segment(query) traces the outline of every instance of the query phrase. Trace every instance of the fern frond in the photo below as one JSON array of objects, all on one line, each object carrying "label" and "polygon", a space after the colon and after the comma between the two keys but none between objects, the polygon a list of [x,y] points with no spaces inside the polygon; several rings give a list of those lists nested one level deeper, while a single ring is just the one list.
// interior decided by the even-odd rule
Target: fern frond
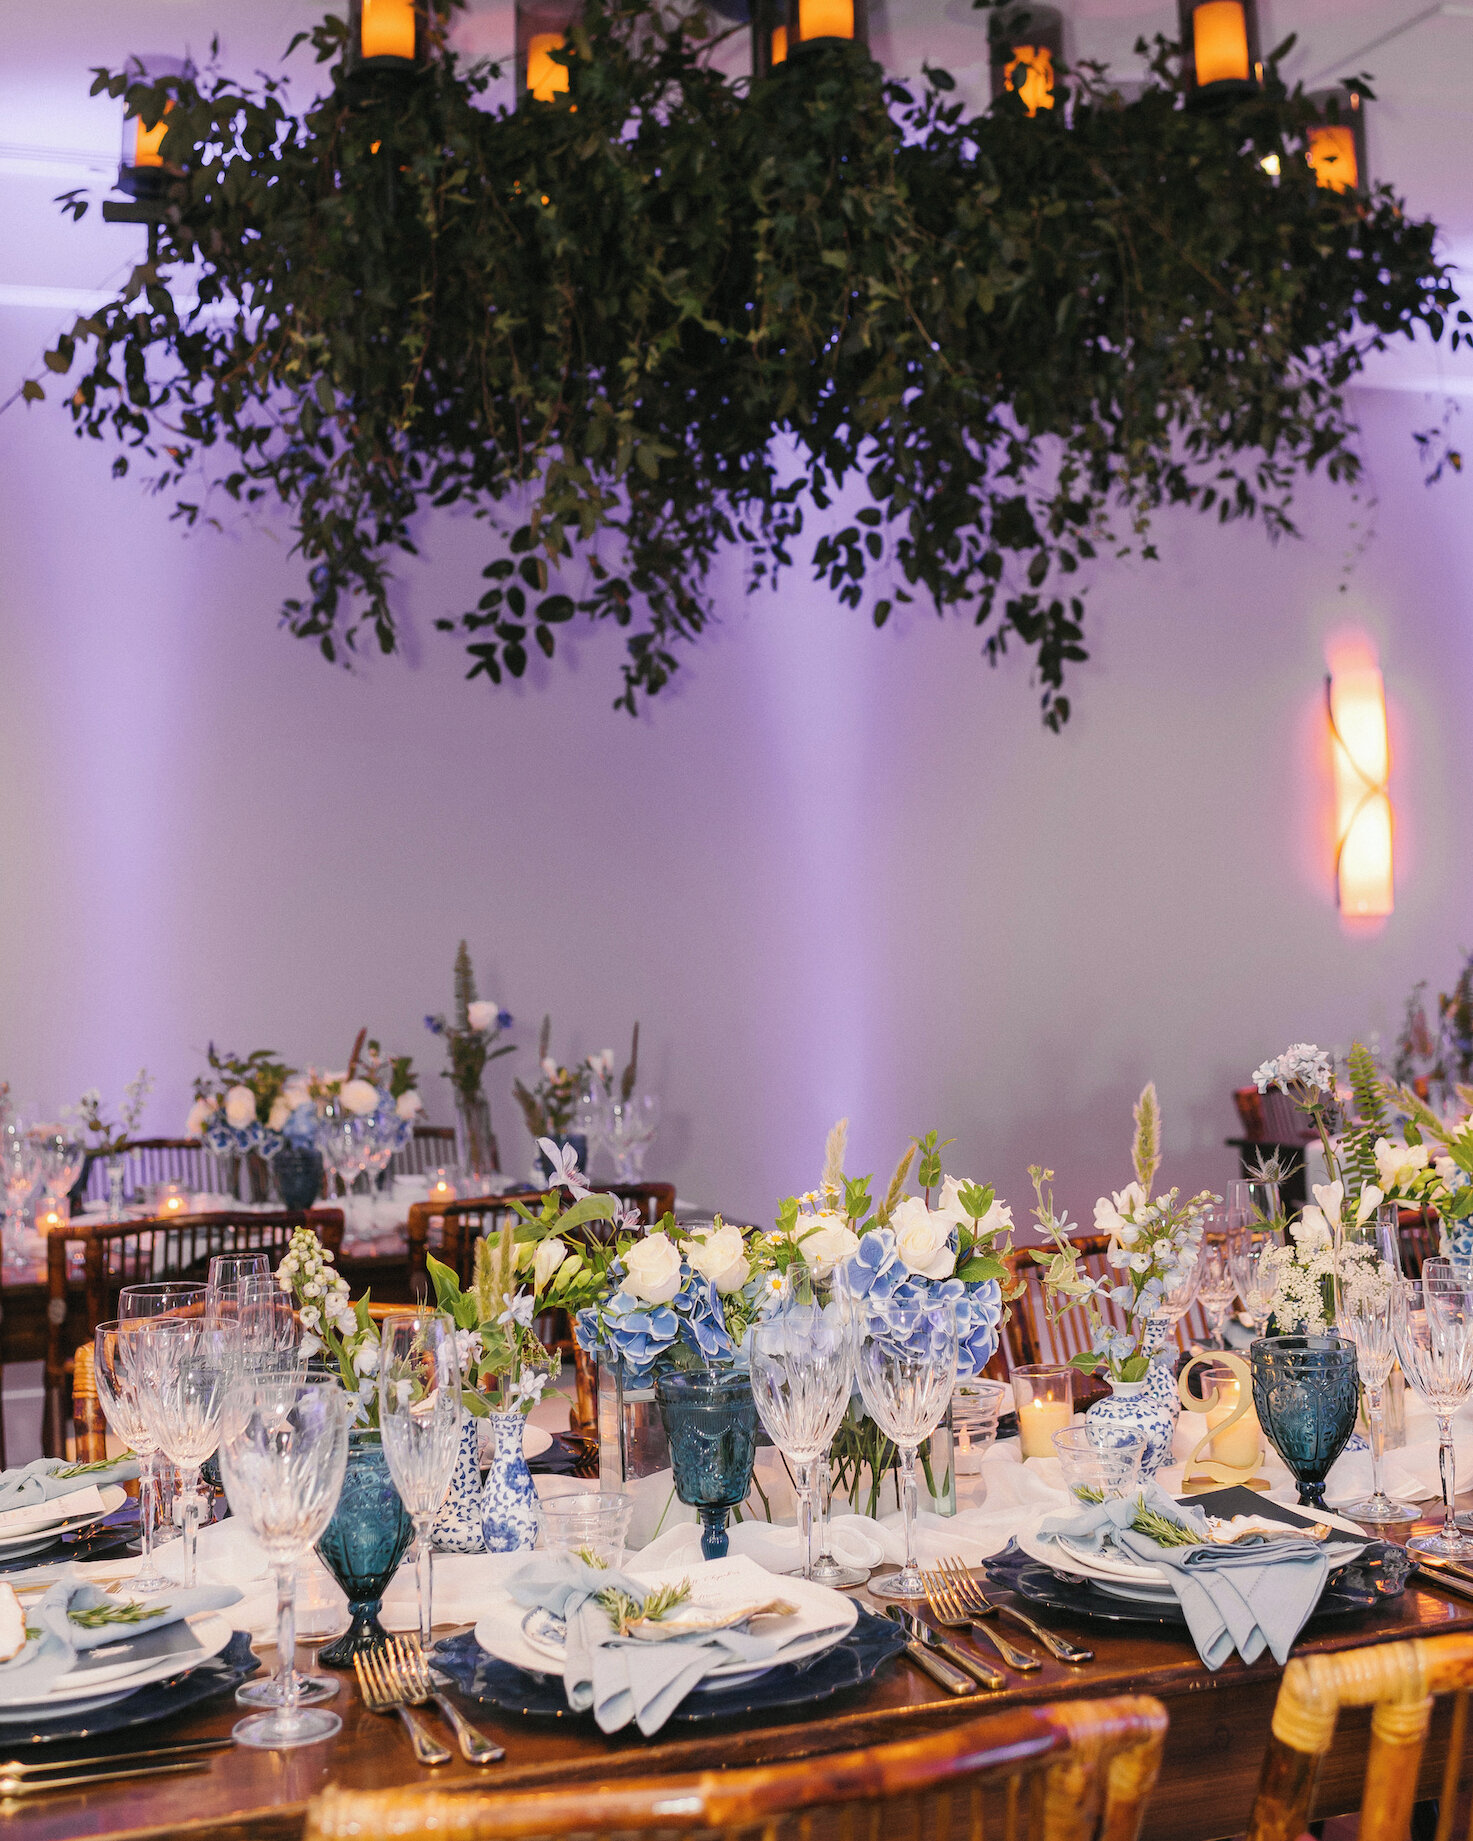
[{"label": "fern frond", "polygon": [[1161,1160],[1161,1122],[1159,1102],[1154,1082],[1148,1082],[1134,1108],[1135,1137],[1133,1147],[1133,1161],[1136,1179],[1149,1198]]},{"label": "fern frond", "polygon": [[1385,1082],[1373,1056],[1361,1042],[1352,1045],[1348,1060],[1349,1077],[1355,1105],[1356,1124],[1346,1126],[1342,1138],[1341,1163],[1349,1200],[1354,1204],[1367,1186],[1379,1186],[1374,1147],[1377,1138],[1390,1135],[1390,1122],[1386,1104]]},{"label": "fern frond", "polygon": [[876,1215],[877,1224],[881,1226],[887,1225],[895,1208],[903,1198],[905,1193],[904,1185],[916,1150],[916,1144],[913,1139],[906,1149],[894,1173],[881,1206]]},{"label": "fern frond", "polygon": [[847,1143],[848,1119],[844,1117],[834,1125],[827,1137],[821,1186],[824,1191],[839,1191],[843,1188],[844,1161]]}]

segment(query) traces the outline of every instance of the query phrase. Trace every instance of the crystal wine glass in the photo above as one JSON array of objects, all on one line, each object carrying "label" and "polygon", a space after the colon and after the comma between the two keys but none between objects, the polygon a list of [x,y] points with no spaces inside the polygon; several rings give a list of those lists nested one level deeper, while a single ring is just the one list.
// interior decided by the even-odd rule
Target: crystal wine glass
[{"label": "crystal wine glass", "polygon": [[264,1414],[256,1407],[220,1446],[221,1469],[232,1512],[246,1522],[267,1553],[277,1583],[278,1706],[238,1722],[232,1732],[237,1744],[284,1750],[330,1737],[342,1728],[340,1716],[322,1708],[300,1706],[295,1658],[295,1591],[297,1567],[328,1524],[341,1493],[348,1451],[348,1400],[338,1383],[329,1380],[303,1380],[298,1384],[288,1412]]},{"label": "crystal wine glass", "polygon": [[388,1318],[381,1334],[378,1380],[380,1423],[384,1453],[395,1488],[415,1525],[414,1545],[421,1645],[427,1652],[432,1642],[432,1524],[448,1493],[457,1455],[464,1412],[454,1324],[441,1313],[418,1313]]},{"label": "crystal wine glass", "polygon": [[[142,1444],[126,1440],[138,1456],[140,1472],[140,1523],[143,1548],[143,1573],[133,1582],[141,1591],[156,1590],[172,1581],[160,1570],[154,1554],[159,1540],[159,1517],[163,1492],[162,1453],[144,1415],[136,1381],[126,1359],[127,1353],[121,1333],[112,1343],[109,1359],[115,1386],[129,1387]],[[118,1332],[130,1331],[144,1320],[164,1315],[204,1315],[207,1285],[189,1279],[143,1283],[122,1288],[118,1298]],[[103,1385],[99,1352],[99,1395]],[[104,1415],[113,1423],[104,1401]],[[114,1425],[119,1438],[125,1435]]]},{"label": "crystal wine glass", "polygon": [[1282,1231],[1271,1227],[1261,1225],[1244,1227],[1229,1243],[1229,1262],[1238,1295],[1253,1324],[1255,1336],[1263,1337],[1271,1311],[1275,1287],[1274,1261],[1271,1254],[1282,1245]]},{"label": "crystal wine glass", "polygon": [[752,1327],[750,1359],[752,1391],[759,1418],[777,1448],[796,1471],[801,1575],[810,1579],[813,1570],[814,1464],[828,1449],[849,1402],[852,1380],[852,1348],[845,1315],[834,1299],[825,1305],[788,1295],[771,1315]]},{"label": "crystal wine glass", "polygon": [[1198,1295],[1209,1316],[1211,1341],[1219,1348],[1227,1348],[1223,1327],[1225,1320],[1237,1296],[1237,1282],[1231,1266],[1231,1246],[1234,1233],[1243,1223],[1236,1211],[1217,1208],[1209,1211],[1205,1223],[1201,1272]]},{"label": "crystal wine glass", "polygon": [[1240,1177],[1229,1182],[1226,1201],[1229,1209],[1243,1216],[1245,1225],[1251,1230],[1268,1229],[1281,1232],[1285,1221],[1279,1182]]},{"label": "crystal wine glass", "polygon": [[217,1449],[221,1413],[232,1376],[229,1360],[220,1360],[219,1331],[201,1318],[162,1317],[123,1326],[125,1361],[139,1381],[143,1413],[158,1447],[180,1470],[180,1497],[183,1507],[183,1576],[177,1583],[189,1590],[196,1584],[196,1544],[203,1503],[199,1488],[201,1464]]},{"label": "crystal wine glass", "polygon": [[[815,1545],[817,1553],[808,1576],[814,1582],[836,1589],[846,1589],[866,1584],[873,1570],[869,1567],[847,1566],[830,1551],[831,1504],[833,1479],[830,1447],[826,1447],[817,1460],[814,1476]],[[798,1262],[789,1268],[785,1281],[788,1291],[802,1301],[814,1301],[823,1306],[834,1304],[847,1324],[851,1298],[838,1268],[825,1269]]]},{"label": "crystal wine glass", "polygon": [[919,1446],[933,1432],[946,1412],[954,1387],[957,1364],[957,1340],[954,1308],[949,1300],[931,1299],[906,1304],[870,1296],[855,1299],[852,1327],[857,1379],[866,1410],[882,1431],[898,1447],[901,1463],[901,1498],[905,1535],[905,1564],[899,1573],[867,1586],[872,1597],[915,1601],[926,1597],[914,1550],[917,1505],[916,1458]]},{"label": "crystal wine glass", "polygon": [[94,1334],[94,1370],[97,1395],[110,1431],[136,1457],[139,1467],[140,1571],[130,1582],[130,1587],[144,1593],[157,1592],[168,1582],[155,1566],[154,1545],[157,1502],[155,1471],[158,1450],[139,1403],[138,1385],[120,1357],[119,1323],[115,1320],[99,1324]]},{"label": "crystal wine glass", "polygon": [[1391,1310],[1395,1349],[1408,1385],[1423,1398],[1436,1417],[1439,1431],[1439,1463],[1444,1499],[1444,1518],[1441,1533],[1414,1536],[1406,1543],[1409,1551],[1466,1561],[1473,1556],[1473,1540],[1460,1530],[1455,1514],[1456,1472],[1451,1418],[1473,1390],[1473,1289],[1422,1281],[1402,1281],[1393,1288]]},{"label": "crystal wine glass", "polygon": [[25,1206],[42,1175],[42,1160],[40,1150],[20,1113],[12,1109],[0,1122],[0,1175],[3,1179],[3,1218],[4,1264],[17,1268],[28,1268],[32,1262],[20,1244],[20,1224]]},{"label": "crystal wine glass", "polygon": [[41,1164],[41,1179],[54,1204],[60,1204],[69,1194],[76,1182],[86,1161],[86,1143],[74,1132],[56,1123],[36,1127],[33,1137],[38,1147]]},{"label": "crystal wine glass", "polygon": [[1342,1507],[1340,1511],[1354,1520],[1382,1523],[1411,1522],[1419,1518],[1417,1509],[1389,1497],[1380,1485],[1385,1440],[1383,1394],[1395,1354],[1392,1303],[1399,1276],[1393,1267],[1374,1257],[1358,1257],[1341,1249],[1336,1252],[1336,1329],[1355,1344],[1359,1377],[1365,1395],[1372,1470],[1372,1488],[1369,1497]]}]

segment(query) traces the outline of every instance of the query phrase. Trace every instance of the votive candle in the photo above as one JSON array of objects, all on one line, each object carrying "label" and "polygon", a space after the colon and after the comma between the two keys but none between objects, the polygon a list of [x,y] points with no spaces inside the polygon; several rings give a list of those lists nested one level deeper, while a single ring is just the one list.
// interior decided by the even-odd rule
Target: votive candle
[{"label": "votive candle", "polygon": [[1241,1398],[1240,1383],[1236,1377],[1224,1376],[1214,1379],[1218,1397],[1217,1404],[1207,1411],[1207,1428],[1212,1435],[1211,1454],[1216,1462],[1233,1468],[1249,1470],[1257,1468],[1262,1456],[1261,1431],[1251,1399],[1243,1416],[1224,1429],[1225,1423],[1237,1410]]},{"label": "votive candle", "polygon": [[1044,1365],[1023,1365],[1013,1371],[1012,1384],[1017,1414],[1022,1458],[1054,1456],[1052,1434],[1069,1426],[1073,1419],[1073,1369],[1066,1366]]}]

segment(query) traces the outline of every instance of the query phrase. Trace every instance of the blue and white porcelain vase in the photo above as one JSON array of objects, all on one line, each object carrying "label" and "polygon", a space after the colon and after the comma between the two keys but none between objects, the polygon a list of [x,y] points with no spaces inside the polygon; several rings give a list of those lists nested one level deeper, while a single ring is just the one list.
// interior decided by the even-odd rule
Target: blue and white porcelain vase
[{"label": "blue and white porcelain vase", "polygon": [[1148,1321],[1142,1343],[1142,1352],[1150,1358],[1150,1367],[1144,1383],[1153,1397],[1159,1400],[1169,1416],[1173,1430],[1181,1411],[1175,1373],[1177,1352],[1174,1344],[1168,1341],[1172,1322],[1165,1317],[1153,1316]]},{"label": "blue and white porcelain vase", "polygon": [[1141,1465],[1142,1480],[1153,1477],[1160,1468],[1170,1461],[1174,1428],[1170,1414],[1159,1397],[1151,1391],[1149,1380],[1131,1382],[1111,1381],[1111,1394],[1089,1406],[1085,1414],[1085,1424],[1093,1439],[1109,1430],[1120,1429],[1142,1434],[1147,1441]]},{"label": "blue and white porcelain vase", "polygon": [[433,1547],[441,1552],[472,1553],[483,1551],[481,1481],[478,1459],[479,1419],[467,1413],[462,1423],[458,1455],[452,1472],[448,1494],[432,1526],[431,1539]]},{"label": "blue and white porcelain vase", "polygon": [[494,1454],[481,1491],[481,1521],[483,1546],[487,1552],[510,1552],[533,1548],[538,1530],[537,1501],[535,1486],[523,1452],[524,1416],[518,1409],[489,1415],[495,1434]]}]

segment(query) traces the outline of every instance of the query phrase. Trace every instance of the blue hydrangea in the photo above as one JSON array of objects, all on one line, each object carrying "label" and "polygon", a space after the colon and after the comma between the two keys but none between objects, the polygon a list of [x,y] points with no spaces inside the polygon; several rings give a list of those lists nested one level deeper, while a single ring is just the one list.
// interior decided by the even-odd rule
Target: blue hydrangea
[{"label": "blue hydrangea", "polygon": [[[958,1346],[957,1377],[968,1378],[981,1372],[997,1349],[1002,1313],[1001,1288],[993,1278],[968,1285],[956,1277],[931,1281],[908,1270],[898,1256],[894,1235],[889,1228],[875,1228],[861,1237],[858,1249],[844,1265],[845,1283],[852,1295],[866,1300],[878,1324],[891,1325],[903,1309],[944,1301],[953,1306]],[[935,1326],[929,1322],[914,1328],[906,1340],[933,1336]]]},{"label": "blue hydrangea", "polygon": [[311,1147],[315,1145],[319,1124],[316,1106],[311,1101],[304,1101],[293,1110],[282,1128],[282,1137],[294,1145]]}]

